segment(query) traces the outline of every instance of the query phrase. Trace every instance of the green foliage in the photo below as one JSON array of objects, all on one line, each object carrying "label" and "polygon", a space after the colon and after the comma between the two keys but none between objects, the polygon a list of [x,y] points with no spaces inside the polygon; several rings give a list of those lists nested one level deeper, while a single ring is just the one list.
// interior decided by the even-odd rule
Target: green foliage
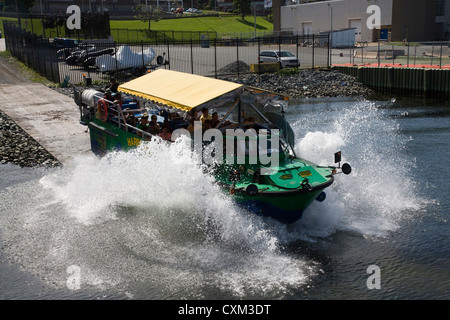
[{"label": "green foliage", "polygon": [[144,22],[148,22],[148,30],[150,30],[151,22],[152,21],[158,22],[158,21],[162,19],[165,14],[165,13],[161,7],[151,6],[147,6],[143,4],[141,4],[133,8],[133,11],[137,12],[137,14],[136,18]]},{"label": "green foliage", "polygon": [[234,8],[243,19],[245,20],[245,16],[251,14],[251,0],[233,0],[233,4]]},{"label": "green foliage", "polygon": [[0,7],[2,7],[2,10],[15,11],[16,11],[16,3],[17,7],[20,12],[29,12],[30,8],[34,6],[36,4],[36,0],[16,0],[5,0],[0,0]]},{"label": "green foliage", "polygon": [[276,72],[279,75],[285,76],[289,76],[299,74],[300,70],[297,68],[283,68]]}]

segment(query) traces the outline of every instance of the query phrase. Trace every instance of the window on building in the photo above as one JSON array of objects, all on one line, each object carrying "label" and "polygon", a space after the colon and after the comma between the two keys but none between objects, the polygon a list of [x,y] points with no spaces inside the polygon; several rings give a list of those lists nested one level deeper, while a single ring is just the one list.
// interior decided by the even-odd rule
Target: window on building
[{"label": "window on building", "polygon": [[445,14],[445,0],[436,0],[436,16],[444,16]]}]

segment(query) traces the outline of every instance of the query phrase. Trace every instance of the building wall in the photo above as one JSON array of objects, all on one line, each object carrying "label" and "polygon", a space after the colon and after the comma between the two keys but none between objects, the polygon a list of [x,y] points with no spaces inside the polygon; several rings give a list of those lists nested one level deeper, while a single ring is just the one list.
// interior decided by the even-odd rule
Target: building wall
[{"label": "building wall", "polygon": [[437,34],[439,33],[438,29],[439,25],[436,24],[436,0],[395,0],[393,6],[393,11],[392,40],[395,41],[399,41],[405,39],[409,41],[428,40],[435,40],[436,36],[439,37]]},{"label": "building wall", "polygon": [[[305,29],[313,33],[343,29],[351,27],[351,21],[361,20],[361,34],[357,36],[359,41],[377,41],[383,32],[379,30],[370,30],[366,25],[367,19],[371,16],[365,12],[369,5],[378,5],[381,10],[381,28],[389,34],[388,40],[395,41],[429,41],[450,39],[450,0],[332,0],[290,5],[294,0],[286,0],[287,5],[281,7],[280,22],[274,21],[274,31],[289,31],[301,35],[305,33]],[[275,29],[278,22],[280,29]]]},{"label": "building wall", "polygon": [[291,31],[298,36],[307,33],[308,28],[310,33],[316,33],[350,28],[356,24],[360,24],[361,32],[356,37],[358,41],[372,41],[377,37],[377,33],[369,29],[366,24],[367,20],[371,15],[366,12],[369,5],[378,5],[381,10],[381,26],[390,26],[392,21],[392,10],[393,0],[332,0],[293,5],[281,6],[281,12],[280,27],[281,31]]}]

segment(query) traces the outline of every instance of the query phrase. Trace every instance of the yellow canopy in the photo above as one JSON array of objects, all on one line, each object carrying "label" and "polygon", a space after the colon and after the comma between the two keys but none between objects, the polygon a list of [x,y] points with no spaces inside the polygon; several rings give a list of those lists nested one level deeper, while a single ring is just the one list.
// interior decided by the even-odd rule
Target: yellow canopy
[{"label": "yellow canopy", "polygon": [[159,69],[145,75],[130,81],[119,86],[118,90],[122,92],[147,99],[164,104],[186,111],[188,111],[213,99],[244,86],[243,85],[231,82],[185,73],[163,69]]}]

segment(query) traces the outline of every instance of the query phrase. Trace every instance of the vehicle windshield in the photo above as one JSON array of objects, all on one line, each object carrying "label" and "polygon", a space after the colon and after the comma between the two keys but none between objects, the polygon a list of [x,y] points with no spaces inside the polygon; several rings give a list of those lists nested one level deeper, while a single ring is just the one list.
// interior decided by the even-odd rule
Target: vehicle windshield
[{"label": "vehicle windshield", "polygon": [[294,56],[291,52],[287,51],[279,51],[278,54],[280,57],[294,57]]}]

